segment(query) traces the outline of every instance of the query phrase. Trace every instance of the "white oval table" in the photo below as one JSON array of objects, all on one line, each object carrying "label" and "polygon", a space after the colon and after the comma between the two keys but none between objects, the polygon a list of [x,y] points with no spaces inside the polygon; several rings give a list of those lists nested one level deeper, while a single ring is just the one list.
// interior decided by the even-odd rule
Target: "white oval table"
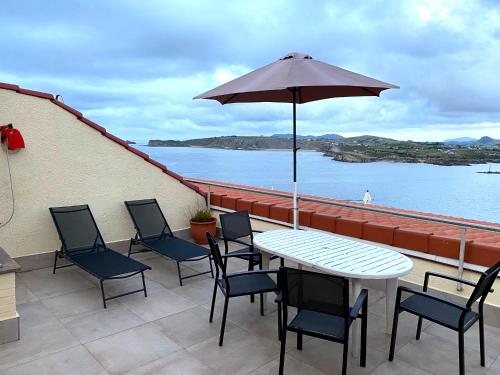
[{"label": "white oval table", "polygon": [[[254,243],[262,253],[263,268],[269,268],[270,255],[275,255],[302,266],[306,266],[322,272],[350,278],[352,282],[352,288],[351,295],[355,298],[360,293],[362,280],[386,280],[386,332],[390,333],[392,329],[392,323],[398,282],[398,278],[411,272],[414,263],[408,257],[392,249],[366,241],[353,239],[338,235],[315,231],[295,230],[285,229],[283,230],[272,230],[257,234],[254,238]],[[359,322],[355,321],[353,325],[352,340],[352,347],[353,353],[358,353]]]}]

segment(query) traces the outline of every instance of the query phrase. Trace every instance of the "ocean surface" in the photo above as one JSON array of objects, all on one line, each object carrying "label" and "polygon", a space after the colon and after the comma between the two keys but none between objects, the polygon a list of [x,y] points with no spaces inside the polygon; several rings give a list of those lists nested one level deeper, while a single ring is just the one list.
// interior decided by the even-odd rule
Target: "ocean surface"
[{"label": "ocean surface", "polygon": [[[342,200],[361,201],[365,191],[369,190],[373,199],[372,204],[495,222],[500,222],[500,175],[475,173],[488,170],[489,165],[457,166],[437,166],[433,165],[384,162],[368,163],[344,163],[334,161],[317,152],[299,151],[297,160],[298,186],[299,193],[328,197]],[[188,177],[208,179],[292,192],[292,151],[256,151],[191,148],[151,147],[136,145],[136,147],[178,174]],[[500,164],[491,164],[491,170],[500,171]]]}]

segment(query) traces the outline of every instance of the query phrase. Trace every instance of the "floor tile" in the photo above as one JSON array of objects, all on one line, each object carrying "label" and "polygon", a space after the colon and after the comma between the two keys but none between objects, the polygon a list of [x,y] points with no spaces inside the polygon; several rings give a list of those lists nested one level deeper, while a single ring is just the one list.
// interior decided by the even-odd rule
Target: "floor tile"
[{"label": "floor tile", "polygon": [[500,355],[499,355],[492,365],[489,368],[486,374],[487,375],[496,375],[500,374]]},{"label": "floor tile", "polygon": [[218,346],[218,337],[214,337],[187,349],[190,352],[204,364],[216,370],[218,374],[236,375],[245,374],[267,363],[278,356],[279,351],[277,342],[272,342],[264,338],[257,337],[239,328],[228,329],[225,335],[223,348]]},{"label": "floor tile", "polygon": [[82,346],[77,346],[33,361],[28,363],[2,371],[6,375],[64,375],[68,374],[77,375],[99,375],[104,369]]},{"label": "floor tile", "polygon": [[[176,262],[165,257],[158,257],[144,260],[144,263],[152,267],[152,269],[146,273],[147,278],[156,282],[167,288],[174,288],[180,286],[179,281]],[[183,264],[181,264],[181,270],[182,276],[187,276],[195,274],[196,272]],[[192,279],[184,280],[183,282],[186,286],[192,281],[198,278],[194,278]]]},{"label": "floor tile", "polygon": [[[325,375],[325,373],[297,359],[290,355],[285,356],[284,370],[284,374],[289,375]],[[279,358],[274,360],[255,370],[248,373],[248,375],[274,375],[278,374],[279,368]]]},{"label": "floor tile", "polygon": [[30,302],[17,306],[17,310],[20,317],[20,321],[21,333],[23,333],[30,329],[34,327],[59,323],[56,317],[52,313],[42,302],[43,301],[37,300],[39,301]]},{"label": "floor tile", "polygon": [[216,371],[204,365],[188,352],[184,350],[181,350],[172,354],[135,369],[125,374],[128,375],[147,375],[151,374],[162,375],[179,375],[183,374],[190,375],[217,375]]},{"label": "floor tile", "polygon": [[149,293],[147,299],[139,295],[131,295],[122,298],[120,302],[130,310],[140,317],[145,321],[152,321],[186,310],[195,306],[195,304],[187,299],[164,288],[156,289]]},{"label": "floor tile", "polygon": [[78,339],[80,343],[86,343],[98,339],[144,324],[143,320],[131,311],[121,306],[107,308],[86,314],[74,316],[63,321],[67,329]]},{"label": "floor tile", "polygon": [[29,290],[39,298],[55,296],[89,288],[94,287],[94,284],[79,274],[74,267],[58,270],[54,276],[51,270],[47,268],[26,272],[22,272],[18,274],[19,279],[27,286]]},{"label": "floor tile", "polygon": [[213,291],[214,279],[193,279],[190,283],[185,285],[181,287],[180,286],[170,289],[174,293],[180,296],[188,299],[197,305],[210,304],[211,302]]},{"label": "floor tile", "polygon": [[370,375],[433,375],[432,373],[419,369],[407,363],[397,359],[393,359],[395,360],[391,362],[387,361],[378,366]]},{"label": "floor tile", "polygon": [[[368,320],[367,347],[372,348],[377,348],[377,350],[382,351],[389,354],[391,335],[387,334],[386,331],[385,317],[382,318],[378,315],[369,313]],[[410,341],[415,339],[418,317],[404,312],[399,315],[399,316],[396,340],[396,352]],[[430,321],[424,321],[422,327],[424,329],[430,325]]]},{"label": "floor tile", "polygon": [[25,303],[32,302],[39,300],[39,298],[27,288],[27,287],[18,277],[16,280],[16,303],[18,306]]},{"label": "floor tile", "polygon": [[182,349],[170,339],[161,333],[160,328],[152,323],[148,323],[108,337],[94,341],[85,345],[92,354],[104,367],[111,374],[120,374],[135,369]]},{"label": "floor tile", "polygon": [[[201,307],[196,307],[171,315],[154,322],[162,328],[162,332],[174,341],[179,345],[185,348],[204,341],[210,338],[219,336],[220,331],[221,319],[221,315],[215,315],[212,323],[209,322],[209,311]],[[227,330],[234,326],[230,321],[225,324]]]},{"label": "floor tile", "polygon": [[[437,374],[453,374],[458,373],[458,344],[453,344],[436,336],[423,332],[420,341],[413,340],[395,354],[395,358],[406,362],[415,367]],[[479,352],[466,348],[465,353],[465,362],[467,370],[467,374],[484,374],[489,366],[493,363],[493,358],[486,356],[486,368],[480,366],[480,357]]]},{"label": "floor tile", "polygon": [[[288,349],[287,353],[304,362],[322,371],[327,374],[337,374],[341,373],[343,353],[343,344],[333,342],[314,338],[307,342],[304,342],[302,350],[296,350],[296,348]],[[359,358],[354,358],[349,352],[348,361],[348,372],[350,375],[357,374],[368,374],[374,369],[387,360],[386,354],[368,345],[367,352],[366,368],[360,367]]]},{"label": "floor tile", "polygon": [[[67,319],[81,314],[104,309],[100,290],[96,288],[92,288],[57,296],[43,299],[43,303],[58,319]],[[118,304],[117,300],[107,301],[108,309]]]},{"label": "floor tile", "polygon": [[59,323],[51,323],[47,324],[41,324],[25,328],[21,323],[21,340],[6,344],[0,345],[0,370],[22,364],[65,349],[78,345],[77,340],[72,336],[70,332]]},{"label": "floor tile", "polygon": [[[498,328],[485,325],[484,329],[485,335],[485,350],[486,354],[495,357],[500,355],[500,329]],[[445,327],[432,323],[425,330],[425,332],[439,337],[453,344],[458,345],[458,333]],[[479,324],[476,323],[465,333],[464,342],[465,347],[479,352]]]}]

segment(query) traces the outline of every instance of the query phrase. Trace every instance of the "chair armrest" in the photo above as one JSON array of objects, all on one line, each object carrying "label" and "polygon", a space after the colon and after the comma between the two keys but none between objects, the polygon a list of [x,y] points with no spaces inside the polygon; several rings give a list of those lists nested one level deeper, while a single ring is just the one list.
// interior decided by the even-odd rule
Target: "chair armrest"
[{"label": "chair armrest", "polygon": [[237,257],[246,256],[261,257],[261,253],[249,252],[238,252],[240,253],[231,254],[233,253],[222,254],[221,257],[224,258]]},{"label": "chair armrest", "polygon": [[467,280],[460,279],[460,278],[444,274],[429,271],[425,273],[424,285],[427,285],[430,276],[441,278],[454,281],[461,282],[467,285],[475,287],[477,284],[471,281]]},{"label": "chair armrest", "polygon": [[351,318],[357,319],[355,318],[357,318],[362,307],[365,301],[368,297],[368,290],[366,289],[362,289],[355,302],[351,310],[350,314]]},{"label": "chair armrest", "polygon": [[229,239],[222,237],[220,237],[220,239],[226,242],[232,242],[240,244],[245,246],[252,247],[253,245],[249,243],[240,240],[234,239]]},{"label": "chair armrest", "polygon": [[[402,286],[398,286],[398,291],[399,301],[401,297],[401,292],[405,292],[414,294],[418,295],[437,301],[441,302],[454,307],[463,311],[468,311],[471,309],[470,308],[452,301],[447,300],[433,295],[422,291]],[[395,302],[399,304],[400,301]]]},{"label": "chair armrest", "polygon": [[[426,290],[430,276],[441,278],[445,279],[462,283],[470,286],[475,287],[477,286],[477,283],[468,280],[460,279],[460,278],[444,274],[429,271],[425,273],[424,286],[425,290]],[[494,292],[494,289],[490,289],[489,292],[492,293]]]},{"label": "chair armrest", "polygon": [[267,270],[259,270],[247,271],[232,273],[226,275],[227,278],[239,277],[244,276],[258,274],[278,274],[279,270],[265,269]]}]

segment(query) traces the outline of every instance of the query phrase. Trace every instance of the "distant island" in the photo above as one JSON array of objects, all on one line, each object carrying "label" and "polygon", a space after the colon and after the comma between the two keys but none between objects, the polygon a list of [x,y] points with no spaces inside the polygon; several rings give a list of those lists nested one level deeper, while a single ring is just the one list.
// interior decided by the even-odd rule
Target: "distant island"
[{"label": "distant island", "polygon": [[[322,152],[325,157],[329,157],[337,161],[357,163],[362,163],[380,161],[387,161],[411,163],[423,163],[439,165],[466,165],[488,163],[500,163],[500,141],[489,137],[483,137],[479,139],[465,138],[435,142],[402,141],[386,138],[367,135],[355,137],[343,137],[337,134],[327,134],[320,136],[297,136],[297,146],[304,150],[308,150]],[[183,141],[171,140],[150,140],[147,146],[156,147],[199,147],[242,150],[283,150],[292,148],[291,134],[276,134],[271,136],[227,136],[193,139]]]}]

